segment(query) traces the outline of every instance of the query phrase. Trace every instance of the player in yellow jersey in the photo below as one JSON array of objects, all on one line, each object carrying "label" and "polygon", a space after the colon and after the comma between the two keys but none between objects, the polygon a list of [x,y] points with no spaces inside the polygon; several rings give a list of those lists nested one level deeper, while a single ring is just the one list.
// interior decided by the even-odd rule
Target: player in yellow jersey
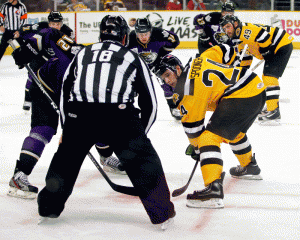
[{"label": "player in yellow jersey", "polygon": [[[256,74],[251,71],[241,67],[234,67],[222,63],[231,64],[234,58],[234,49],[225,44],[220,46],[215,46],[207,50],[199,57],[189,61],[185,68],[180,67],[181,63],[179,59],[171,55],[164,57],[161,62],[155,70],[156,74],[165,82],[174,88],[173,100],[183,116],[181,121],[190,143],[187,152],[193,150],[192,157],[195,159],[200,159],[202,174],[206,188],[200,191],[195,191],[187,196],[187,206],[200,208],[204,207],[213,208],[220,208],[224,207],[222,200],[224,196],[222,183],[225,175],[223,171],[223,161],[220,148],[221,143],[228,143],[231,147],[233,152],[240,162],[240,166],[231,168],[229,173],[234,177],[248,179],[252,179],[261,180],[260,169],[257,164],[249,141],[246,134],[247,131],[263,108],[266,98],[265,87],[262,81]],[[206,127],[205,125],[205,116],[207,111],[214,111]]]},{"label": "player in yellow jersey", "polygon": [[243,23],[235,16],[228,15],[223,17],[223,19],[220,24],[225,32],[234,43],[241,45],[248,44],[248,52],[256,58],[265,60],[262,79],[266,87],[267,100],[266,103],[267,109],[260,114],[258,120],[261,122],[267,122],[274,121],[279,122],[281,118],[279,107],[279,102],[280,88],[278,79],[282,76],[291,55],[293,48],[292,42],[294,38],[288,34],[285,30],[279,28],[248,23]]}]

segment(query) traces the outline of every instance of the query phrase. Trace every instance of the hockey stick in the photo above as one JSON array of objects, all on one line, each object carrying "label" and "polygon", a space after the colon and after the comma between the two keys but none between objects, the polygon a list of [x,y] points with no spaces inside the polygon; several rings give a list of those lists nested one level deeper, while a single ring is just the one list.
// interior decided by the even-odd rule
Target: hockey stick
[{"label": "hockey stick", "polygon": [[172,197],[176,197],[182,195],[187,189],[189,185],[194,174],[198,164],[200,160],[196,160],[196,162],[193,169],[189,179],[186,185],[178,189],[175,189],[172,194]]},{"label": "hockey stick", "polygon": [[128,194],[126,195],[138,196],[138,195],[135,188],[133,187],[124,186],[118,185],[112,182],[105,172],[101,167],[97,161],[91,153],[89,151],[88,155],[91,160],[102,175],[111,187],[114,190],[121,193]]},{"label": "hockey stick", "polygon": [[252,71],[256,70],[264,61],[264,59],[260,60],[251,70]]},{"label": "hockey stick", "polygon": [[[35,82],[46,97],[47,99],[50,103],[54,109],[57,113],[58,114],[60,114],[59,108],[58,107],[51,98],[49,94],[46,91],[38,79],[36,75],[33,71],[29,66],[28,64],[25,64],[25,67],[30,74],[33,78]],[[15,40],[10,39],[10,40],[7,41],[9,44],[13,49],[14,50],[20,47],[19,43]]]},{"label": "hockey stick", "polygon": [[[88,152],[88,156],[105,179],[112,188],[114,190],[121,193],[128,194],[126,195],[138,196],[134,187],[130,187],[118,185],[112,182],[104,171],[90,152]],[[58,115],[59,113],[60,115],[60,111],[58,107],[52,99],[51,97],[46,91],[43,86],[40,82],[36,75],[27,63],[25,66],[29,73],[32,77],[35,82],[46,97],[49,102]],[[16,40],[8,40],[9,45],[14,49],[12,50],[14,50],[20,47],[20,46]]]},{"label": "hockey stick", "polygon": [[239,58],[239,61],[237,61],[232,65],[235,66],[236,66],[241,63],[242,60],[245,54],[248,47],[248,43],[247,45],[246,43],[241,54]]}]

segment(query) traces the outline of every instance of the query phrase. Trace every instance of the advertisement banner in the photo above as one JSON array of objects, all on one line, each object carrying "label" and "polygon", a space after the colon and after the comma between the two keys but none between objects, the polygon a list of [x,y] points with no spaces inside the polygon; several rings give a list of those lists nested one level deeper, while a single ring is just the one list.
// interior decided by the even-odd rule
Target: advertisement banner
[{"label": "advertisement banner", "polygon": [[[132,19],[147,17],[149,18],[153,26],[161,27],[177,34],[180,40],[180,44],[178,48],[197,48],[197,37],[198,37],[193,24],[193,20],[196,15],[201,13],[205,14],[212,11],[133,11],[109,12],[103,11],[101,12],[62,12],[64,24],[68,25],[75,33],[77,42],[85,45],[98,42],[99,34],[99,25],[103,17],[108,14],[115,15],[122,15],[130,25]],[[295,48],[300,48],[300,12],[288,12],[282,11],[278,12],[274,11],[236,11],[235,14],[243,22],[256,23],[279,27],[285,29],[294,39],[293,43]],[[34,24],[40,21],[48,21],[47,17],[49,13],[28,13],[28,23]],[[132,25],[131,30],[135,28]]]},{"label": "advertisement banner", "polygon": [[[178,35],[181,41],[180,48],[197,48],[197,34],[193,25],[193,20],[196,15],[202,13],[208,13],[211,11],[135,11],[131,11],[129,12],[109,12],[110,15],[122,15],[129,23],[132,18],[139,18],[148,17],[154,26],[162,26],[164,29],[172,31]],[[279,27],[284,29],[295,38],[294,42],[300,42],[300,12],[280,12],[268,11],[264,12],[250,11],[236,11],[235,14],[243,22],[256,23]],[[109,13],[107,12],[78,12],[76,17],[77,39],[78,43],[87,44],[97,42],[99,37],[99,24],[104,16]]]}]

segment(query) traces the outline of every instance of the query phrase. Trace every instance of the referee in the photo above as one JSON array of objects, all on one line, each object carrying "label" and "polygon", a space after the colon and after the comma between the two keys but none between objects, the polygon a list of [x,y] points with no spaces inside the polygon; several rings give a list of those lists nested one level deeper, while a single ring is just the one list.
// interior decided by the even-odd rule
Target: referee
[{"label": "referee", "polygon": [[17,0],[7,0],[9,1],[5,3],[1,6],[0,15],[0,31],[3,33],[1,42],[0,47],[0,60],[1,60],[8,46],[9,45],[7,41],[13,38],[14,38],[14,36],[18,37],[20,32],[16,31],[21,28],[25,23],[27,18],[27,11],[26,7],[21,1]]},{"label": "referee", "polygon": [[[65,114],[63,128],[62,141],[50,164],[46,178],[46,185],[38,195],[39,214],[43,217],[57,218],[63,210],[68,198],[71,194],[83,162],[90,149],[96,142],[104,142],[111,146],[117,156],[120,160],[140,199],[150,219],[153,224],[160,224],[163,229],[172,222],[175,215],[174,206],[170,199],[170,193],[160,159],[151,142],[146,135],[156,118],[157,108],[157,102],[150,70],[139,55],[125,47],[128,38],[129,28],[124,18],[120,16],[113,16],[107,15],[102,20],[100,26],[100,42],[88,46],[80,51],[70,64],[65,74],[60,104]],[[134,106],[134,101],[137,94],[139,109]]]}]

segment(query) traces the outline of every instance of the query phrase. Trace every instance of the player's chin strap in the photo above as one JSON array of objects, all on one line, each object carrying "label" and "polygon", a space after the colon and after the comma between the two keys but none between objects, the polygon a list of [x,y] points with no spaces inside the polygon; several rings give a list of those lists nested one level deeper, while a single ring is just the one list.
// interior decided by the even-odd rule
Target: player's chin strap
[{"label": "player's chin strap", "polygon": [[239,60],[234,62],[233,66],[236,66],[240,64],[245,54],[248,47],[248,44],[245,44],[244,48],[239,58]]},{"label": "player's chin strap", "polygon": [[[114,190],[121,193],[134,196],[138,196],[136,189],[133,187],[124,186],[118,185],[112,182],[93,156],[90,152],[88,152],[88,156],[105,179],[112,188]],[[27,63],[25,66],[29,73],[32,77],[35,82],[46,97],[49,102],[54,109],[57,113],[57,114],[61,114],[58,107],[46,91],[43,86],[40,82],[36,75]],[[15,40],[10,39],[8,42],[9,44],[13,49],[14,50],[20,47],[19,43]]]}]

